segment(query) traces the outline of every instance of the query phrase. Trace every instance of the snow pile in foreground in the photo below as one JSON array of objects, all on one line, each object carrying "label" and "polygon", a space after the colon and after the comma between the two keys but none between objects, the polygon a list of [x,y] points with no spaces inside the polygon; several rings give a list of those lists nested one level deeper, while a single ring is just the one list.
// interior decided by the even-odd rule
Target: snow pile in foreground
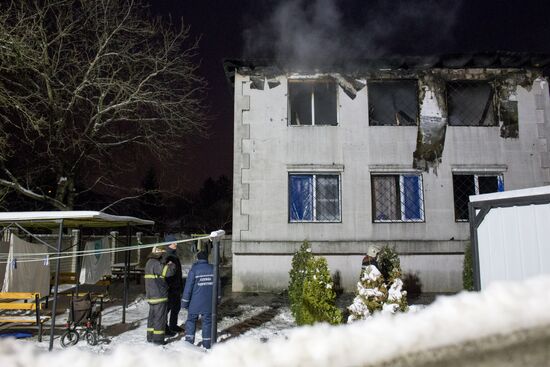
[{"label": "snow pile in foreground", "polygon": [[97,355],[76,350],[68,350],[49,354],[36,348],[31,344],[9,340],[0,342],[0,367],[49,365],[54,366],[70,366],[76,364],[83,367],[102,367],[112,366],[145,367],[166,365],[177,366],[291,366],[304,365],[327,366],[347,366],[378,362],[395,357],[399,354],[452,344],[498,333],[506,333],[535,326],[550,325],[550,275],[522,282],[495,284],[482,293],[462,293],[456,296],[439,298],[429,307],[414,313],[391,315],[377,315],[370,319],[340,326],[320,325],[293,329],[285,333],[286,337],[274,338],[265,343],[249,337],[243,337],[217,345],[210,353],[199,353],[192,345],[177,352],[146,346],[138,348],[130,346],[121,346],[109,354]]}]

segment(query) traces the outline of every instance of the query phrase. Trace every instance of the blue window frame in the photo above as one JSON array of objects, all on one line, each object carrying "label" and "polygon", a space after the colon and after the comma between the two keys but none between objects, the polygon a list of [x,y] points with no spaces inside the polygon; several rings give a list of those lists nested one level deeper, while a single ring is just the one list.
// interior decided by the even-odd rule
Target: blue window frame
[{"label": "blue window frame", "polygon": [[333,174],[289,174],[289,222],[341,222],[340,194],[340,176]]},{"label": "blue window frame", "polygon": [[373,216],[373,222],[424,222],[424,203],[422,183],[422,176],[417,174],[392,174],[390,175],[371,175],[372,186]]}]

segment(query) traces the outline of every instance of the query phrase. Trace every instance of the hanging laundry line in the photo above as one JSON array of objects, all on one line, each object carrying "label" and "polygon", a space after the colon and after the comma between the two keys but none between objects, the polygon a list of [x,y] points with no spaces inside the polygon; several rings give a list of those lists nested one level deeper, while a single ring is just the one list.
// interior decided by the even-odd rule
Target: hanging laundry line
[{"label": "hanging laundry line", "polygon": [[[15,261],[24,263],[26,262],[49,261],[53,260],[87,256],[106,253],[115,253],[135,250],[151,248],[159,246],[165,246],[172,243],[181,244],[188,242],[191,242],[204,239],[209,239],[211,235],[205,235],[207,236],[188,239],[148,244],[127,246],[98,250],[84,250],[71,252],[64,255],[54,256],[50,253],[14,254],[13,257]],[[7,258],[0,260],[0,264],[8,264]]]}]

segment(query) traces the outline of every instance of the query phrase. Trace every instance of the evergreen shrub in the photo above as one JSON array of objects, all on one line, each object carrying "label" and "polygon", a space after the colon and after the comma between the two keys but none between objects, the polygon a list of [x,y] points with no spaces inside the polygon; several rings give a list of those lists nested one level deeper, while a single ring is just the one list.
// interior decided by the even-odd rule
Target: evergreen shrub
[{"label": "evergreen shrub", "polygon": [[312,254],[309,245],[306,240],[292,258],[292,267],[289,274],[290,278],[288,291],[291,311],[298,325],[310,325],[316,322],[327,322],[333,324],[341,323],[342,317],[341,311],[335,305],[335,300],[336,296],[332,279],[327,264],[326,259],[322,257],[315,258]]},{"label": "evergreen shrub", "polygon": [[474,290],[473,273],[473,257],[471,245],[469,242],[465,247],[465,250],[463,266],[463,287],[465,290],[472,291]]}]

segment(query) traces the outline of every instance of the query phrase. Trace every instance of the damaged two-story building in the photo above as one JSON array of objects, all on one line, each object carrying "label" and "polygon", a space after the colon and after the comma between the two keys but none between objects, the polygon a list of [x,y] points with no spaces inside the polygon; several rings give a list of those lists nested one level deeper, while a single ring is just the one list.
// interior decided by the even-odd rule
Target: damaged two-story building
[{"label": "damaged two-story building", "polygon": [[311,243],[313,253],[326,256],[332,274],[339,271],[342,287],[353,292],[360,273],[361,261],[369,244],[388,245],[398,250],[404,272],[418,273],[424,292],[453,292],[461,289],[464,249],[469,240],[468,203],[470,195],[550,184],[550,103],[547,83],[542,71],[550,59],[542,55],[496,53],[488,54],[367,60],[339,67],[295,69],[263,61],[225,61],[224,68],[234,90],[233,291],[270,291],[286,289],[292,255],[305,239]]}]

